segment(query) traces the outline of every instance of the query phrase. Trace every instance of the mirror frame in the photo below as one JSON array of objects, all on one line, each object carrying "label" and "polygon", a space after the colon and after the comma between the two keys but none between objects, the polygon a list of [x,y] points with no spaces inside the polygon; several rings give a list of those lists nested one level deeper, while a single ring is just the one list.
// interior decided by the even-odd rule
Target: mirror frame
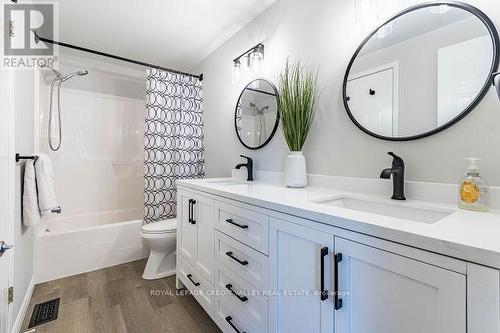
[{"label": "mirror frame", "polygon": [[[474,6],[462,2],[452,1],[438,1],[436,2],[427,2],[410,7],[393,16],[382,24],[376,27],[362,42],[355,52],[350,61],[345,74],[343,84],[343,100],[344,106],[349,117],[357,127],[367,134],[382,140],[395,141],[407,141],[421,139],[438,133],[452,126],[461,120],[477,107],[484,98],[491,87],[492,74],[497,71],[499,64],[499,46],[500,44],[498,32],[494,24],[486,14]],[[373,132],[362,126],[355,118],[351,112],[348,104],[347,91],[347,83],[350,72],[355,60],[363,48],[368,42],[377,32],[383,26],[404,15],[417,10],[439,5],[446,5],[468,11],[470,13],[481,20],[488,30],[492,39],[493,45],[493,59],[489,74],[485,80],[484,84],[477,96],[466,109],[446,124],[424,133],[416,135],[404,137],[387,137]]]},{"label": "mirror frame", "polygon": [[[264,78],[258,78],[249,82],[242,90],[237,100],[234,113],[234,126],[235,132],[241,144],[248,149],[255,150],[260,149],[267,145],[271,140],[274,136],[277,130],[280,121],[279,102],[279,98],[278,91],[275,85],[270,81]],[[264,81],[268,83],[272,88],[274,90],[274,94],[276,98],[276,103],[277,107],[276,110],[277,115],[276,116],[276,120],[272,131],[269,137],[264,143],[257,147],[251,147],[244,143],[240,136],[238,132],[237,119],[238,105],[243,94],[248,87],[255,81]]]}]

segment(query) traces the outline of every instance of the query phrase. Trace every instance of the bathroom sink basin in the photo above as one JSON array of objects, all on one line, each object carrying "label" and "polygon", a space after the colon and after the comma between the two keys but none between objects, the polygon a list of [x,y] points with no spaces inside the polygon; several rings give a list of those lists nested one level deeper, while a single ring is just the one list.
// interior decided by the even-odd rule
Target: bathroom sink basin
[{"label": "bathroom sink basin", "polygon": [[430,224],[433,224],[450,215],[453,211],[438,210],[427,208],[411,206],[406,206],[362,199],[344,197],[340,198],[330,199],[318,202],[316,203],[337,207],[360,211],[386,216]]},{"label": "bathroom sink basin", "polygon": [[205,183],[209,184],[226,185],[246,185],[247,183],[243,181],[227,179],[225,180],[214,180],[208,181]]}]

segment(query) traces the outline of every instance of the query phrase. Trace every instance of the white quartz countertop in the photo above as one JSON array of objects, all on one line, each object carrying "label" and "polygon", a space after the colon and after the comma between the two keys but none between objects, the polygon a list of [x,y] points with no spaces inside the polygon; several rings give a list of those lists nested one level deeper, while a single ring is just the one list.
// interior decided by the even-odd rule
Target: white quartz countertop
[{"label": "white quartz countertop", "polygon": [[[315,221],[321,223],[369,235],[464,260],[500,269],[500,211],[476,212],[461,210],[454,205],[413,200],[398,202],[388,199],[390,193],[385,197],[362,194],[317,187],[308,187],[301,189],[292,189],[281,185],[256,181],[235,185],[229,185],[215,182],[220,179],[183,180],[178,182],[178,185],[284,213]],[[349,209],[321,204],[316,202],[332,198],[345,196],[380,201],[396,205],[425,207],[439,210],[452,211],[450,215],[433,224],[412,221]]]}]

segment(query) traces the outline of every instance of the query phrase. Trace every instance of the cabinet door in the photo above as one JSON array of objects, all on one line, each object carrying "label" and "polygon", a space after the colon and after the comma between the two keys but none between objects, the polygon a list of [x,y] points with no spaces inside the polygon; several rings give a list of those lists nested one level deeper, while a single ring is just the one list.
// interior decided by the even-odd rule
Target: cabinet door
[{"label": "cabinet door", "polygon": [[194,266],[212,283],[214,282],[214,217],[215,213],[214,208],[214,201],[201,195],[193,195],[194,200],[192,203],[192,211],[193,219],[192,223],[196,226],[196,232],[194,236],[196,240],[196,246],[194,262]]},{"label": "cabinet door", "polygon": [[327,293],[322,297],[321,293],[321,280],[324,284],[324,290],[329,291],[331,284],[331,265],[334,241],[333,235],[325,233],[284,221],[272,218],[270,226],[270,242],[269,246],[270,272],[270,289],[272,293],[270,300],[270,332],[301,332],[308,333],[333,332],[333,322],[334,310],[332,296]]},{"label": "cabinet door", "polygon": [[178,251],[190,264],[195,265],[197,245],[197,228],[196,224],[191,223],[191,203],[195,196],[190,192],[178,190],[177,195],[177,229]]},{"label": "cabinet door", "polygon": [[342,333],[457,333],[466,332],[466,277],[461,274],[378,249],[336,237],[335,248],[337,255],[342,253],[342,259],[338,264],[338,274],[339,296],[342,300],[342,307],[335,311],[335,333]]}]

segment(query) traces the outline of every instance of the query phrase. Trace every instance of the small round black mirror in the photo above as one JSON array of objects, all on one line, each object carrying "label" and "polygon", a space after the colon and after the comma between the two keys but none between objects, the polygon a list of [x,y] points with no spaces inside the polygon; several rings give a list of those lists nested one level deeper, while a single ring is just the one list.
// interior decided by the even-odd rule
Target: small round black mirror
[{"label": "small round black mirror", "polygon": [[268,144],[274,135],[277,129],[279,121],[278,100],[278,93],[276,88],[270,81],[263,79],[256,79],[248,84],[243,90],[240,95],[235,110],[235,117],[234,121],[236,134],[241,143],[248,149],[259,149]]}]

